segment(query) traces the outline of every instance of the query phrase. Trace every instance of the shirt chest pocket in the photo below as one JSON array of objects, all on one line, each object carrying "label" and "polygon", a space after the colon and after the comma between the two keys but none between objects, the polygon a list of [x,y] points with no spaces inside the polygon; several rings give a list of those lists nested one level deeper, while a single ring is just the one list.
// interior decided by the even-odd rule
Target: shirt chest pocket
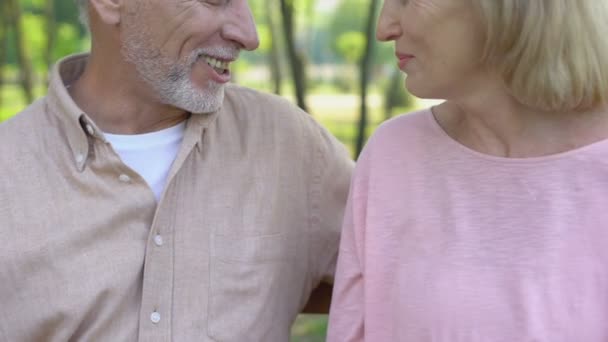
[{"label": "shirt chest pocket", "polygon": [[277,333],[281,326],[289,326],[287,322],[283,324],[281,316],[287,316],[286,311],[289,306],[286,302],[291,291],[290,284],[294,275],[295,257],[295,248],[292,248],[293,239],[289,239],[287,234],[276,234],[253,236],[238,236],[214,235],[211,244],[208,331],[210,337],[217,341],[227,342],[232,341],[263,341]]}]

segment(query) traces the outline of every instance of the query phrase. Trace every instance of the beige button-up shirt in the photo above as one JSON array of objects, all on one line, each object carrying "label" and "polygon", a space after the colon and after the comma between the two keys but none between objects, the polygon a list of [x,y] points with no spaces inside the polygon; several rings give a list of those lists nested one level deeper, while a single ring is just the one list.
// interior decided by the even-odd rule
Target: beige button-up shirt
[{"label": "beige button-up shirt", "polygon": [[218,113],[190,116],[180,152],[172,167],[165,190],[158,204],[144,180],[121,161],[95,124],[74,103],[65,88],[81,74],[87,59],[83,55],[65,58],[53,69],[48,95],[0,126],[0,330],[0,341],[146,341],[289,341],[289,327],[319,281],[333,276],[342,216],[353,164],[342,145],[304,113],[278,97],[235,86],[227,87],[224,105]]}]

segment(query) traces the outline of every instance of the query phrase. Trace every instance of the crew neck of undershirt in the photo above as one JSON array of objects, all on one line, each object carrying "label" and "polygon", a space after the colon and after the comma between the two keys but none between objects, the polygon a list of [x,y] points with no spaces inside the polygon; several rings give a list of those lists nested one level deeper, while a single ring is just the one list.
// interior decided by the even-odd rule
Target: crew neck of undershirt
[{"label": "crew neck of undershirt", "polygon": [[124,150],[134,150],[144,148],[151,148],[155,146],[161,146],[169,144],[183,138],[186,126],[186,121],[184,121],[172,127],[149,133],[128,135],[119,134],[103,133],[107,140],[111,141],[112,145],[117,149]]}]

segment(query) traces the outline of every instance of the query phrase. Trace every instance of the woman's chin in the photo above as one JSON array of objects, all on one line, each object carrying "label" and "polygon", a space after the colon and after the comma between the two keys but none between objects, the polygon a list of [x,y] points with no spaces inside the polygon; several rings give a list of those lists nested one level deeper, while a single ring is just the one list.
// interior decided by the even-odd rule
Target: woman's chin
[{"label": "woman's chin", "polygon": [[422,80],[418,78],[414,77],[408,76],[405,82],[405,89],[412,95],[418,98],[423,99],[444,99],[440,91],[438,91],[437,87],[433,87],[433,83],[426,80]]}]

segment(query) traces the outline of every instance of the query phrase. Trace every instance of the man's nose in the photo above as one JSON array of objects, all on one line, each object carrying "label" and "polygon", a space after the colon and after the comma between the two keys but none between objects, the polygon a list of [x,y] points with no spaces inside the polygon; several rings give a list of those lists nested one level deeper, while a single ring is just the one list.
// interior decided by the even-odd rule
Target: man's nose
[{"label": "man's nose", "polygon": [[249,51],[257,49],[259,46],[259,39],[253,14],[247,0],[233,0],[231,4],[232,8],[229,14],[231,17],[228,24],[223,27],[222,34],[225,39],[235,42],[238,47]]}]

